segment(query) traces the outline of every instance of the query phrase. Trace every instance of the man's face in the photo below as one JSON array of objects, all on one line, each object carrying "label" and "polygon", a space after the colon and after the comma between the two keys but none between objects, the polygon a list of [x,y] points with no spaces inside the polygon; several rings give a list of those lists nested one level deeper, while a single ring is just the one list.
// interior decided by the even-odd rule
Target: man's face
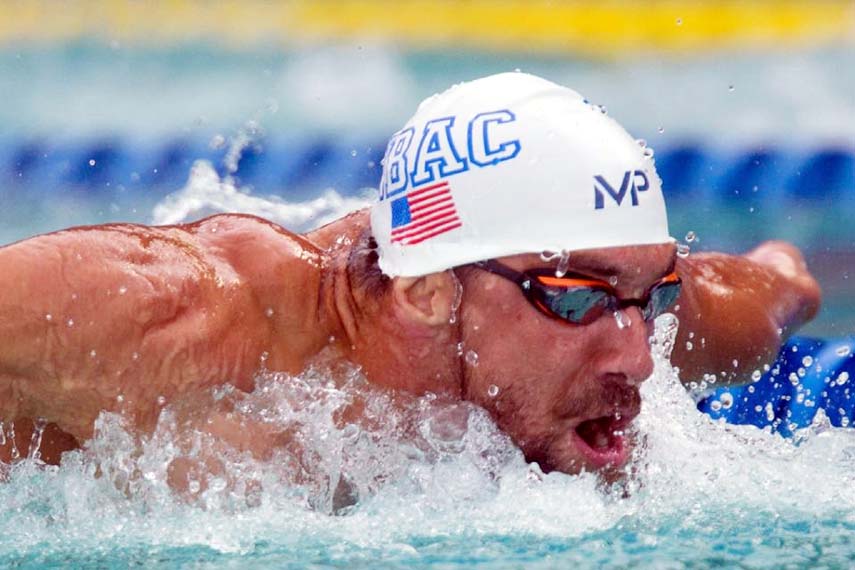
[{"label": "man's face", "polygon": [[[475,268],[465,271],[461,321],[464,350],[478,353],[478,366],[464,365],[464,397],[488,409],[497,423],[520,446],[529,461],[537,461],[543,469],[574,473],[620,467],[628,459],[631,444],[620,433],[640,411],[639,385],[652,373],[653,365],[648,344],[653,324],[644,321],[638,307],[625,307],[622,326],[611,311],[589,325],[574,325],[547,316],[532,306],[514,282]],[[652,285],[673,270],[675,247],[671,244],[580,251],[569,254],[569,271],[611,282],[622,300],[642,298]],[[557,266],[557,261],[545,262],[536,253],[503,258],[498,261],[518,271]]]}]

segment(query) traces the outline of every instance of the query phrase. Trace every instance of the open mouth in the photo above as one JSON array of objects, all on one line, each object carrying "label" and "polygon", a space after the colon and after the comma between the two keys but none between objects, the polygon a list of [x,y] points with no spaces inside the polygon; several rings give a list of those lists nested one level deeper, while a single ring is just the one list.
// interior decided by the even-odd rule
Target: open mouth
[{"label": "open mouth", "polygon": [[584,456],[592,467],[599,468],[610,466],[619,466],[626,462],[629,452],[625,444],[625,437],[624,430],[631,420],[634,414],[623,416],[618,413],[585,420],[577,425],[573,437],[577,448]]}]

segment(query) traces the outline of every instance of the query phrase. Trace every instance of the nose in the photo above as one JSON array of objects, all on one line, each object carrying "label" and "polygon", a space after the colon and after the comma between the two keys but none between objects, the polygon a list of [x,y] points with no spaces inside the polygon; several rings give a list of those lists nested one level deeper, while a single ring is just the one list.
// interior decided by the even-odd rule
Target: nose
[{"label": "nose", "polygon": [[598,371],[603,377],[620,378],[628,384],[639,385],[652,374],[654,366],[651,354],[649,340],[651,333],[651,329],[648,323],[644,321],[639,307],[629,307],[621,310],[624,315],[614,316],[608,315],[609,322],[605,328],[602,342],[606,344],[603,353],[603,358],[599,364]]}]

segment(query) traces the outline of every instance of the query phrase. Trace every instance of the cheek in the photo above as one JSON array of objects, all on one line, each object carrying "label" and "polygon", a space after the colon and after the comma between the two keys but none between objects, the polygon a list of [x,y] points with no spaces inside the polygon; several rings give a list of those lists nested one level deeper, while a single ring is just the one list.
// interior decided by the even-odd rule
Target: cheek
[{"label": "cheek", "polygon": [[461,311],[462,337],[465,351],[472,350],[478,354],[478,366],[465,363],[466,398],[489,410],[501,425],[511,415],[525,422],[540,421],[550,416],[578,380],[585,358],[580,329],[572,329],[543,317],[523,299],[523,306],[502,302],[479,310],[471,309]]}]

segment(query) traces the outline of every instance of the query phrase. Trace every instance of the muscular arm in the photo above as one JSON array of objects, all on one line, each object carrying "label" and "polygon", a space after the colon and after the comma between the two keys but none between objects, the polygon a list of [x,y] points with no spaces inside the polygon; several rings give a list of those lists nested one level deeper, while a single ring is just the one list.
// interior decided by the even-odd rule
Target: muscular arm
[{"label": "muscular arm", "polygon": [[752,372],[772,362],[782,343],[796,330],[815,315],[819,307],[821,296],[819,286],[808,272],[802,257],[796,248],[783,242],[768,242],[740,257],[714,253],[694,254],[684,259],[678,259],[677,270],[685,284],[675,312],[681,322],[671,362],[681,370],[680,378],[685,382],[700,380],[706,374],[715,374],[719,383],[744,383],[750,380]]},{"label": "muscular arm", "polygon": [[118,225],[77,229],[41,236],[0,249],[0,389],[4,393],[0,409],[3,419],[43,417],[59,423],[61,427],[78,437],[86,437],[88,428],[101,409],[114,409],[118,395],[140,398],[147,396],[128,382],[135,370],[156,374],[157,367],[181,357],[182,350],[160,354],[157,361],[145,357],[146,347],[159,343],[158,331],[172,331],[180,321],[198,318],[188,309],[212,289],[213,268],[205,261],[189,233]]},{"label": "muscular arm", "polygon": [[301,295],[302,306],[313,307],[314,259],[297,238],[259,219],[236,216],[219,216],[186,226],[156,228],[123,224],[73,229],[29,239],[0,249],[0,420],[44,418],[81,441],[91,436],[92,423],[102,410],[126,411],[145,429],[158,415],[161,396],[168,402],[186,393],[227,382],[249,390],[262,353],[269,352],[271,364],[282,370],[299,369],[304,346],[291,341],[298,348],[286,352],[271,342],[275,331],[308,326],[315,313],[293,310],[294,302],[286,295]]}]

